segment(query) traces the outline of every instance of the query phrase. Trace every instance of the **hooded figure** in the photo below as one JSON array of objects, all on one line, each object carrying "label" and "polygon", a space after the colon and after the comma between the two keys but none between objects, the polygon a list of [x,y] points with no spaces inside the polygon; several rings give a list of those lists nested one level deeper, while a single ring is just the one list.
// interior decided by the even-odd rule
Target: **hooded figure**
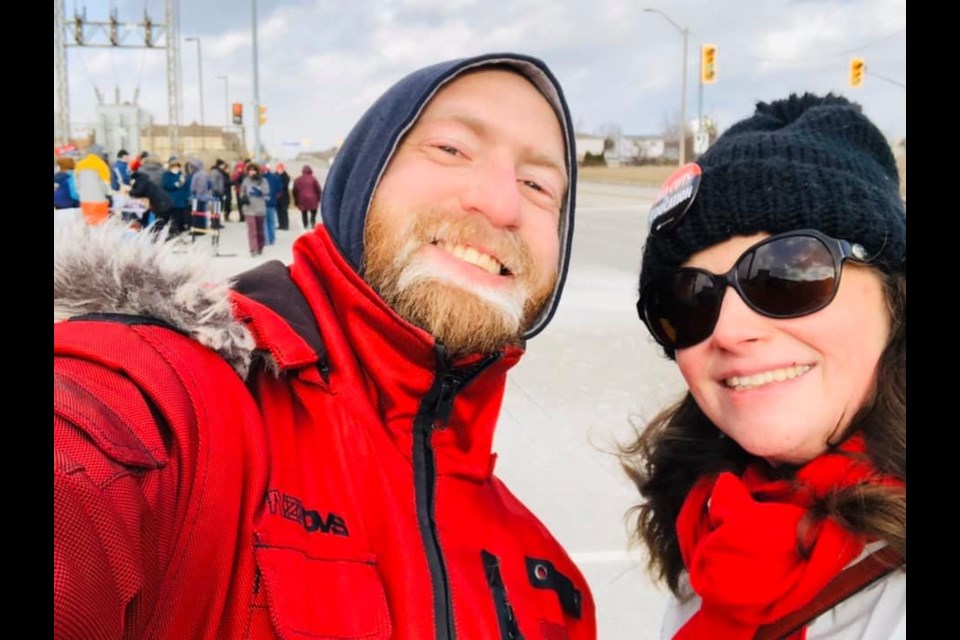
[{"label": "hooded figure", "polygon": [[500,59],[496,54],[430,66],[412,74],[396,85],[377,101],[353,129],[338,152],[337,159],[326,179],[322,203],[322,220],[332,239],[354,269],[359,269],[362,262],[364,229],[370,202],[378,181],[402,136],[412,127],[424,106],[436,91],[453,77],[478,66],[503,64],[515,69],[529,79],[551,103],[561,122],[566,140],[566,169],[568,173],[568,189],[561,208],[559,222],[560,253],[556,285],[549,300],[536,320],[525,332],[526,339],[539,333],[553,315],[564,283],[572,238],[576,180],[576,163],[574,134],[560,88],[556,81],[539,61],[507,54]]},{"label": "hooded figure", "polygon": [[213,184],[210,172],[205,168],[202,160],[198,158],[189,159],[187,163],[191,168],[190,195],[198,201],[198,210],[204,210],[204,204],[214,199]]},{"label": "hooded figure", "polygon": [[[506,52],[447,62],[422,69],[401,80],[371,107],[347,138],[323,190],[323,224],[295,241],[291,266],[272,260],[232,281],[232,290],[188,277],[145,239],[123,255],[109,248],[109,226],[55,245],[55,318],[74,318],[55,328],[55,493],[55,630],[71,611],[94,611],[105,621],[134,625],[118,632],[134,638],[146,627],[171,637],[359,637],[403,640],[560,637],[575,640],[596,638],[594,602],[583,576],[554,537],[494,474],[493,438],[509,370],[520,360],[528,340],[544,329],[556,309],[569,260],[576,178],[574,132],[560,86],[543,61]],[[144,284],[136,296],[123,282]],[[85,460],[83,475],[71,461]]]},{"label": "hooded figure", "polygon": [[163,176],[166,170],[157,156],[146,156],[141,161],[138,167],[133,173],[140,173],[152,181],[158,186],[163,187]]},{"label": "hooded figure", "polygon": [[316,217],[322,195],[322,188],[320,183],[314,175],[310,165],[304,165],[301,170],[301,175],[294,180],[292,191],[293,204],[301,211],[303,230],[311,230],[316,224]]}]

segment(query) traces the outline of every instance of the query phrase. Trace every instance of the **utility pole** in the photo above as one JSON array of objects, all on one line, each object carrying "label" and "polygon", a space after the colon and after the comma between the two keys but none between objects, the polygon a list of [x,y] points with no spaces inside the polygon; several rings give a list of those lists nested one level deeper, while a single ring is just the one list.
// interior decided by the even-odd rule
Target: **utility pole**
[{"label": "utility pole", "polygon": [[689,31],[687,28],[681,27],[661,10],[653,8],[644,8],[643,12],[650,12],[659,14],[664,18],[683,35],[682,75],[681,76],[681,98],[679,132],[679,166],[685,165],[686,160],[685,145],[686,131],[686,102],[688,50],[688,39]]},{"label": "utility pole", "polygon": [[[182,105],[181,66],[180,57],[179,0],[166,0],[165,4],[166,30],[166,44],[169,132],[169,139],[172,154],[180,155],[183,150],[181,144],[179,127]],[[147,25],[147,40],[148,46],[152,46],[152,33],[150,20],[145,15],[145,21]]]},{"label": "utility pole", "polygon": [[257,0],[252,0],[252,25],[253,59],[254,97],[253,112],[253,121],[255,137],[254,160],[259,166],[262,162],[261,153],[260,126],[259,118],[260,110],[259,84],[258,67],[257,20]]},{"label": "utility pole", "polygon": [[199,100],[201,136],[201,149],[205,149],[205,138],[206,140],[204,106],[203,87],[202,64],[201,39],[198,35],[197,37],[186,37],[184,40],[188,42],[196,42],[197,50],[198,76]]},{"label": "utility pole", "polygon": [[[166,53],[170,144],[175,154],[179,148],[179,122],[181,102],[179,43],[179,0],[164,0],[165,22],[155,22],[145,9],[142,22],[121,22],[114,8],[106,21],[87,20],[85,8],[82,13],[74,9],[73,19],[67,20],[64,0],[54,0],[54,26],[55,122],[54,133],[55,141],[61,144],[66,143],[70,136],[69,93],[67,65],[67,49],[74,47],[125,49],[164,49]],[[127,40],[132,36],[138,41],[128,45]],[[157,45],[158,36],[163,36],[163,44]],[[134,104],[138,100],[135,93]]]},{"label": "utility pole", "polygon": [[227,76],[219,75],[217,78],[224,81],[225,101],[225,129],[229,128],[231,124],[231,113],[229,97],[229,80]]},{"label": "utility pole", "polygon": [[54,143],[59,146],[68,143],[70,138],[69,115],[69,94],[67,86],[65,28],[65,0],[54,0],[55,19],[54,34],[55,105]]}]

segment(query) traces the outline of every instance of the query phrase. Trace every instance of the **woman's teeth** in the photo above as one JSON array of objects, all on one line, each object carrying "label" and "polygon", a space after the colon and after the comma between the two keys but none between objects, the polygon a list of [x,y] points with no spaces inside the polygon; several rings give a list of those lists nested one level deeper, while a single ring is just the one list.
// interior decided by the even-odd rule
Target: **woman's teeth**
[{"label": "woman's teeth", "polygon": [[798,377],[808,371],[812,367],[809,365],[796,365],[796,366],[764,372],[747,376],[735,376],[723,381],[727,387],[739,390],[751,389],[774,382],[780,382]]}]

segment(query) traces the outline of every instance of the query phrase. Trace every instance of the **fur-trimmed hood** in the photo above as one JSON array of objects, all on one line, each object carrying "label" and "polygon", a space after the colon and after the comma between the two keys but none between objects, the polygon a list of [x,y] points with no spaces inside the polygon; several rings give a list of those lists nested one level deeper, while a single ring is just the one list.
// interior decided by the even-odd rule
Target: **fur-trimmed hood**
[{"label": "fur-trimmed hood", "polygon": [[255,341],[248,329],[234,318],[229,295],[230,281],[213,278],[209,273],[210,251],[200,245],[185,246],[165,240],[166,234],[155,235],[150,231],[133,232],[122,222],[112,218],[100,225],[90,227],[82,220],[57,224],[54,231],[54,323],[88,313],[111,313],[148,316],[168,323],[202,344],[218,352],[245,378],[254,353]]}]

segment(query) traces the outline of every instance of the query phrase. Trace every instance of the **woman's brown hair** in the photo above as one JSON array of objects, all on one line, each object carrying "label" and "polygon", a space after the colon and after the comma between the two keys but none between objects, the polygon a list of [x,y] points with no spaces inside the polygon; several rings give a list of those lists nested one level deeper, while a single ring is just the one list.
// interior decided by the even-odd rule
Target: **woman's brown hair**
[{"label": "woman's brown hair", "polygon": [[[688,391],[680,401],[666,408],[653,418],[633,442],[620,449],[621,464],[645,501],[630,509],[629,515],[635,518],[636,539],[646,544],[649,552],[649,572],[658,580],[664,580],[674,595],[684,598],[679,582],[684,568],[674,525],[683,502],[694,483],[702,476],[727,471],[740,474],[748,464],[758,460],[721,432],[703,413]],[[874,269],[882,281],[892,318],[890,339],[878,364],[875,388],[868,403],[860,410],[839,440],[859,430],[864,435],[870,460],[879,471],[906,481],[906,275],[892,276]],[[861,485],[832,493],[810,509],[813,517],[830,518],[851,532],[883,540],[906,556],[906,495],[902,488]],[[777,468],[789,477],[791,467]]]}]

